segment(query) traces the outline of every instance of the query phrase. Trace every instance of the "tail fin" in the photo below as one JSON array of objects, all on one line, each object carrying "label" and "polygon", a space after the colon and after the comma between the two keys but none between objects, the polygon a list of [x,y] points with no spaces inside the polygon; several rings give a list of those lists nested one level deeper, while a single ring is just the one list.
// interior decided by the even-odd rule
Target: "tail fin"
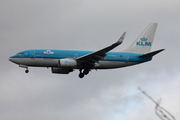
[{"label": "tail fin", "polygon": [[141,34],[127,49],[123,50],[123,52],[137,53],[144,54],[150,52],[152,44],[153,44],[153,41],[155,34],[158,23],[151,23]]}]

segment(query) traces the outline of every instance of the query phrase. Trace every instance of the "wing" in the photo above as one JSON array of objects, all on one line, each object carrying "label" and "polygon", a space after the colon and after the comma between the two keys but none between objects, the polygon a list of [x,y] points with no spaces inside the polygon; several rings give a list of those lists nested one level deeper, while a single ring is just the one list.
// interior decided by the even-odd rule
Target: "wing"
[{"label": "wing", "polygon": [[87,65],[89,67],[94,67],[95,62],[97,62],[102,59],[104,59],[104,56],[105,58],[107,52],[113,49],[122,43],[126,34],[126,32],[124,32],[117,42],[105,48],[95,52],[85,55],[76,59],[78,63],[81,63],[81,65]]}]

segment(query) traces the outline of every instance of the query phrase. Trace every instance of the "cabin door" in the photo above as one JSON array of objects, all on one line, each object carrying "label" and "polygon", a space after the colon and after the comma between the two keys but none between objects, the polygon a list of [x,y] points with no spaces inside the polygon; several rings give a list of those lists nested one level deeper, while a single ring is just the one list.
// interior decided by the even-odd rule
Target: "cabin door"
[{"label": "cabin door", "polygon": [[30,51],[30,58],[35,58],[35,51]]},{"label": "cabin door", "polygon": [[129,55],[127,54],[126,53],[124,57],[125,59],[125,63],[128,63],[129,61]]}]

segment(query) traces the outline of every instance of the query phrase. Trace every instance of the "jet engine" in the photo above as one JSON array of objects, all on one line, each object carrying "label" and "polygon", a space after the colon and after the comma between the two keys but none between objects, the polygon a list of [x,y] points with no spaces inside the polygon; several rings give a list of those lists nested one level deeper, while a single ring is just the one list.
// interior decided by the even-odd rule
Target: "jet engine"
[{"label": "jet engine", "polygon": [[73,69],[67,69],[55,67],[52,67],[51,71],[53,72],[51,73],[62,74],[70,74],[68,73],[73,71]]},{"label": "jet engine", "polygon": [[58,67],[61,68],[73,68],[77,66],[77,61],[73,59],[62,59],[58,60]]}]

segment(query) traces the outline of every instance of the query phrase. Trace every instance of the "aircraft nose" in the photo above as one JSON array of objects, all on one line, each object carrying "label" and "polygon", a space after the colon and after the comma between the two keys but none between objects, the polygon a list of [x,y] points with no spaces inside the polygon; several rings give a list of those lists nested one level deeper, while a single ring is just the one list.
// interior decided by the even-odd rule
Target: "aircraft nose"
[{"label": "aircraft nose", "polygon": [[17,59],[12,57],[10,57],[9,60],[10,61],[14,63],[17,63]]},{"label": "aircraft nose", "polygon": [[10,56],[9,61],[13,62],[13,57],[12,59]]}]

